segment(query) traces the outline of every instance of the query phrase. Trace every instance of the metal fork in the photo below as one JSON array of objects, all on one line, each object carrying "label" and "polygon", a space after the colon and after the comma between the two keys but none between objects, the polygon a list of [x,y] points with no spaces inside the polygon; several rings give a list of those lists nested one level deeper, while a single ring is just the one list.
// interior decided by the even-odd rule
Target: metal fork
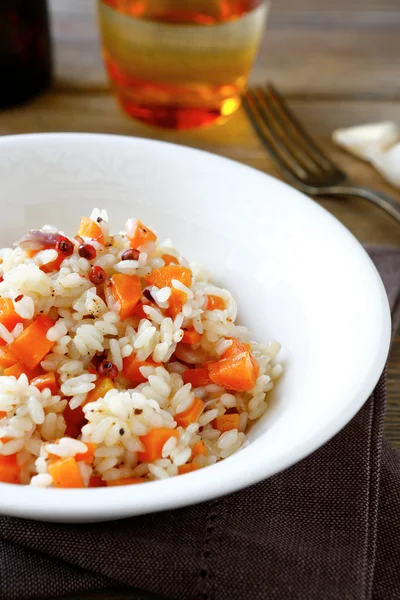
[{"label": "metal fork", "polygon": [[277,90],[272,84],[250,88],[243,96],[243,104],[255,131],[263,144],[278,164],[283,172],[294,184],[300,190],[311,195],[350,196],[359,196],[375,204],[387,212],[400,223],[400,203],[394,199],[382,193],[371,189],[354,186],[348,179],[347,175],[336,166],[321,150],[310,137],[290,110]]}]

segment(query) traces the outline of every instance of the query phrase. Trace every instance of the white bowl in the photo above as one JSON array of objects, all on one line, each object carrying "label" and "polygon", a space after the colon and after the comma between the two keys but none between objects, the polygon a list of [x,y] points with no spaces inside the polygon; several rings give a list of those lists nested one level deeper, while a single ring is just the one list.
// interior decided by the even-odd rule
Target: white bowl
[{"label": "white bowl", "polygon": [[0,172],[1,246],[12,244],[23,232],[46,223],[58,224],[65,232],[75,232],[80,218],[95,206],[107,208],[113,228],[121,227],[128,216],[137,216],[156,229],[161,238],[170,237],[183,254],[212,268],[217,281],[232,291],[238,300],[240,321],[253,329],[258,340],[278,339],[282,344],[285,373],[277,388],[269,410],[251,430],[249,446],[227,460],[192,474],[137,486],[77,490],[39,489],[0,483],[0,513],[49,521],[80,522],[113,519],[179,507],[220,496],[260,481],[292,465],[324,444],[355,415],[375,386],[385,364],[390,340],[390,313],[384,287],[369,257],[351,234],[322,208],[294,189],[258,171],[214,155],[166,143],[116,136],[81,134],[46,134],[0,137]]}]

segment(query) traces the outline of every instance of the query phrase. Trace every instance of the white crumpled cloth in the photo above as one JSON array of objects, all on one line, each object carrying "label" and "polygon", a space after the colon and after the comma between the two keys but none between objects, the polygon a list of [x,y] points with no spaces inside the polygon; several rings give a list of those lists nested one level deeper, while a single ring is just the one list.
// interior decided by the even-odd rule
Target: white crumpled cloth
[{"label": "white crumpled cloth", "polygon": [[389,121],[380,123],[366,124],[348,128],[335,130],[332,136],[333,141],[358,157],[371,163],[381,174],[385,179],[395,187],[400,188],[400,131],[395,123]]}]

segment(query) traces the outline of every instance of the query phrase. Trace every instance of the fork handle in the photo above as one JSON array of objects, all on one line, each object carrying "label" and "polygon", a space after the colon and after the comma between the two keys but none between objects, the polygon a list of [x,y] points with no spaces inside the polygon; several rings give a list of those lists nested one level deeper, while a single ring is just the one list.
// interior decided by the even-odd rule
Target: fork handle
[{"label": "fork handle", "polygon": [[357,196],[365,199],[375,204],[384,210],[400,223],[400,202],[389,196],[380,192],[367,188],[354,187],[349,185],[345,186],[333,186],[327,189],[327,194],[353,196]]}]

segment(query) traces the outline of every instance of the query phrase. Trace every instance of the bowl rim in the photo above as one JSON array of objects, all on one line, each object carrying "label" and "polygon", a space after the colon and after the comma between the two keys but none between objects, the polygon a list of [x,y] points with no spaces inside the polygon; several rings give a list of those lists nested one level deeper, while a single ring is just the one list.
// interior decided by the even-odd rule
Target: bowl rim
[{"label": "bowl rim", "polygon": [[49,521],[72,522],[85,522],[109,520],[177,508],[220,497],[258,482],[286,469],[312,453],[328,441],[346,425],[365,403],[381,376],[389,350],[391,334],[391,322],[390,309],[385,289],[377,269],[363,247],[349,230],[324,208],[290,185],[256,169],[214,153],[174,143],[150,139],[111,134],[70,132],[66,133],[53,132],[2,136],[0,140],[0,149],[18,144],[53,141],[61,143],[65,140],[84,142],[113,140],[117,143],[170,147],[171,151],[189,152],[203,160],[228,163],[245,174],[261,176],[267,181],[272,180],[286,193],[297,196],[296,201],[313,207],[330,226],[335,226],[360,254],[365,264],[365,274],[378,291],[378,301],[373,309],[381,314],[382,330],[371,368],[365,375],[351,401],[312,439],[290,447],[278,464],[266,466],[261,462],[241,474],[240,481],[232,478],[224,468],[224,460],[210,468],[167,480],[151,482],[152,486],[131,486],[77,490],[42,489],[11,484],[0,483],[0,514]]}]

